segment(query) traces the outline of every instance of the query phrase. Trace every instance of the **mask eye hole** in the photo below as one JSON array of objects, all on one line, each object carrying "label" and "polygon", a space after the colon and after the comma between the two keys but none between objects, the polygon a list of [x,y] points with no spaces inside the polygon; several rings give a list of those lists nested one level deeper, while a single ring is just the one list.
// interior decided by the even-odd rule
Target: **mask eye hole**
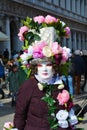
[{"label": "mask eye hole", "polygon": [[42,67],[42,64],[39,64],[36,66],[41,67]]},{"label": "mask eye hole", "polygon": [[52,66],[52,64],[50,63],[45,66]]}]

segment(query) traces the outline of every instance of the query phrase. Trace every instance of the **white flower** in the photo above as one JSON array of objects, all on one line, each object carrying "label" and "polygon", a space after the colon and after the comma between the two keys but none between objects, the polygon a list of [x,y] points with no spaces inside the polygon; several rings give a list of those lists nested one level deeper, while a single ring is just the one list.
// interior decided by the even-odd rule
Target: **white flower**
[{"label": "white flower", "polygon": [[28,63],[27,59],[26,61],[22,61],[23,66],[24,65],[28,64]]},{"label": "white flower", "polygon": [[39,89],[40,90],[42,91],[43,89],[43,85],[39,83],[37,84]]},{"label": "white flower", "polygon": [[75,113],[73,109],[70,109],[69,113],[69,117],[73,116],[74,114],[75,116]]},{"label": "white flower", "polygon": [[28,51],[28,56],[32,56],[33,54],[33,47],[31,46],[29,46]]},{"label": "white flower", "polygon": [[71,57],[71,49],[64,46],[63,49],[64,50],[67,52],[68,57]]},{"label": "white flower", "polygon": [[62,110],[58,111],[58,113],[56,115],[57,120],[58,118],[58,123],[61,128],[67,128],[68,126],[68,121],[66,120],[68,117],[68,112],[65,110]]},{"label": "white flower", "polygon": [[65,22],[61,21],[59,21],[63,24],[61,25],[64,26],[66,25]]},{"label": "white flower", "polygon": [[64,120],[62,121],[58,121],[59,126],[62,128],[68,128],[68,121]]},{"label": "white flower", "polygon": [[68,112],[65,110],[61,110],[57,112],[59,113],[56,114],[56,118],[61,121],[63,120],[63,121],[67,119],[68,117]]},{"label": "white flower", "polygon": [[73,116],[69,119],[70,124],[73,125],[77,124],[78,122],[78,120],[76,116],[75,115]]},{"label": "white flower", "polygon": [[78,123],[78,120],[75,114],[74,115],[74,110],[72,108],[69,112],[69,119],[70,117],[69,121],[71,125],[74,125]]},{"label": "white flower", "polygon": [[26,61],[28,58],[28,53],[26,53],[24,52],[21,56],[20,54],[20,59],[21,57],[22,61]]},{"label": "white flower", "polygon": [[43,55],[47,57],[51,57],[52,56],[52,52],[49,46],[45,46],[43,49]]},{"label": "white flower", "polygon": [[54,27],[45,27],[40,29],[40,33],[41,41],[43,41],[47,42],[48,46],[51,46],[54,41],[56,40],[57,36],[56,31]]},{"label": "white flower", "polygon": [[58,84],[58,89],[63,89],[64,88],[64,84],[60,84],[59,86]]}]

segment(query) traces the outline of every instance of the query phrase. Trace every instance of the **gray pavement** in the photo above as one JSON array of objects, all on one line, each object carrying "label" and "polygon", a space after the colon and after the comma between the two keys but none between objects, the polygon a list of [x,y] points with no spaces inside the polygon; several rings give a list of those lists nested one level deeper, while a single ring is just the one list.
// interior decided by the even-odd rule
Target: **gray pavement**
[{"label": "gray pavement", "polygon": [[[11,98],[6,98],[1,100],[0,98],[0,103],[4,104],[2,105],[4,106],[0,107],[0,130],[3,130],[3,126],[5,122],[11,121],[12,123],[14,116],[15,108],[13,107],[12,109],[11,104]],[[82,94],[78,96],[74,96],[74,100],[73,98],[74,103],[78,103],[81,104],[86,97],[87,100],[87,92],[86,94]],[[77,128],[85,128],[83,129],[87,130],[87,114],[85,114],[85,118],[84,118],[83,122],[78,125],[77,124]]]},{"label": "gray pavement", "polygon": [[[75,95],[73,100],[75,104],[79,104],[81,107],[83,102],[86,98],[87,100],[87,93],[83,93],[85,94],[81,94],[77,96],[76,97]],[[84,128],[84,130],[87,130],[87,113],[86,113],[82,122],[77,125],[77,128]]]},{"label": "gray pavement", "polygon": [[12,122],[14,116],[15,108],[12,108],[11,105],[10,99],[11,101],[10,97],[9,99],[6,99],[0,100],[0,103],[3,103],[3,105],[4,106],[0,107],[0,130],[3,130],[4,123],[7,122],[11,121]]}]

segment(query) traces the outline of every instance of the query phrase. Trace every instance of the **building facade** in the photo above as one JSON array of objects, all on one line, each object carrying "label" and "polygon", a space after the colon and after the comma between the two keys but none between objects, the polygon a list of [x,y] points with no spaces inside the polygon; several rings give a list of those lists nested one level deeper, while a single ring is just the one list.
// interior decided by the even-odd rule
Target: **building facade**
[{"label": "building facade", "polygon": [[62,39],[62,45],[65,46],[69,47],[74,50],[78,49],[82,50],[87,49],[87,10],[87,0],[0,0],[0,31],[1,31],[6,34],[9,38],[9,40],[4,41],[0,41],[0,53],[3,53],[4,49],[7,48],[8,48],[11,57],[12,50],[13,51],[19,51],[22,49],[22,45],[25,43],[20,42],[17,35],[19,31],[19,29],[22,23],[21,24],[21,20],[26,18],[26,16],[33,17],[37,15],[44,15],[44,16],[48,14],[52,15],[61,19],[61,21],[62,21],[66,22],[71,29],[71,37],[68,39]]}]

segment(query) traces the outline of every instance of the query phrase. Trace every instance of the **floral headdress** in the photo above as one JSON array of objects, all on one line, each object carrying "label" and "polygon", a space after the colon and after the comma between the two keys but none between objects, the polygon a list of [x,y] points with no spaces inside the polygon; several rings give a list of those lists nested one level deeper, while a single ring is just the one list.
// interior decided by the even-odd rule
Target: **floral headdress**
[{"label": "floral headdress", "polygon": [[[23,22],[23,26],[20,29],[18,35],[20,40],[25,42],[24,43],[23,50],[24,50],[23,54],[20,56],[22,64],[22,66],[25,71],[28,75],[29,76],[31,71],[30,66],[30,62],[32,63],[31,61],[38,61],[40,59],[49,58],[54,62],[57,64],[61,64],[66,62],[70,54],[70,49],[65,47],[61,47],[60,43],[61,37],[69,38],[70,34],[70,29],[64,22],[60,21],[60,19],[54,17],[49,15],[45,16],[47,17],[41,16],[37,16],[33,18],[31,18],[27,17],[25,21],[21,21]],[[32,62],[34,63],[36,62]]]}]

